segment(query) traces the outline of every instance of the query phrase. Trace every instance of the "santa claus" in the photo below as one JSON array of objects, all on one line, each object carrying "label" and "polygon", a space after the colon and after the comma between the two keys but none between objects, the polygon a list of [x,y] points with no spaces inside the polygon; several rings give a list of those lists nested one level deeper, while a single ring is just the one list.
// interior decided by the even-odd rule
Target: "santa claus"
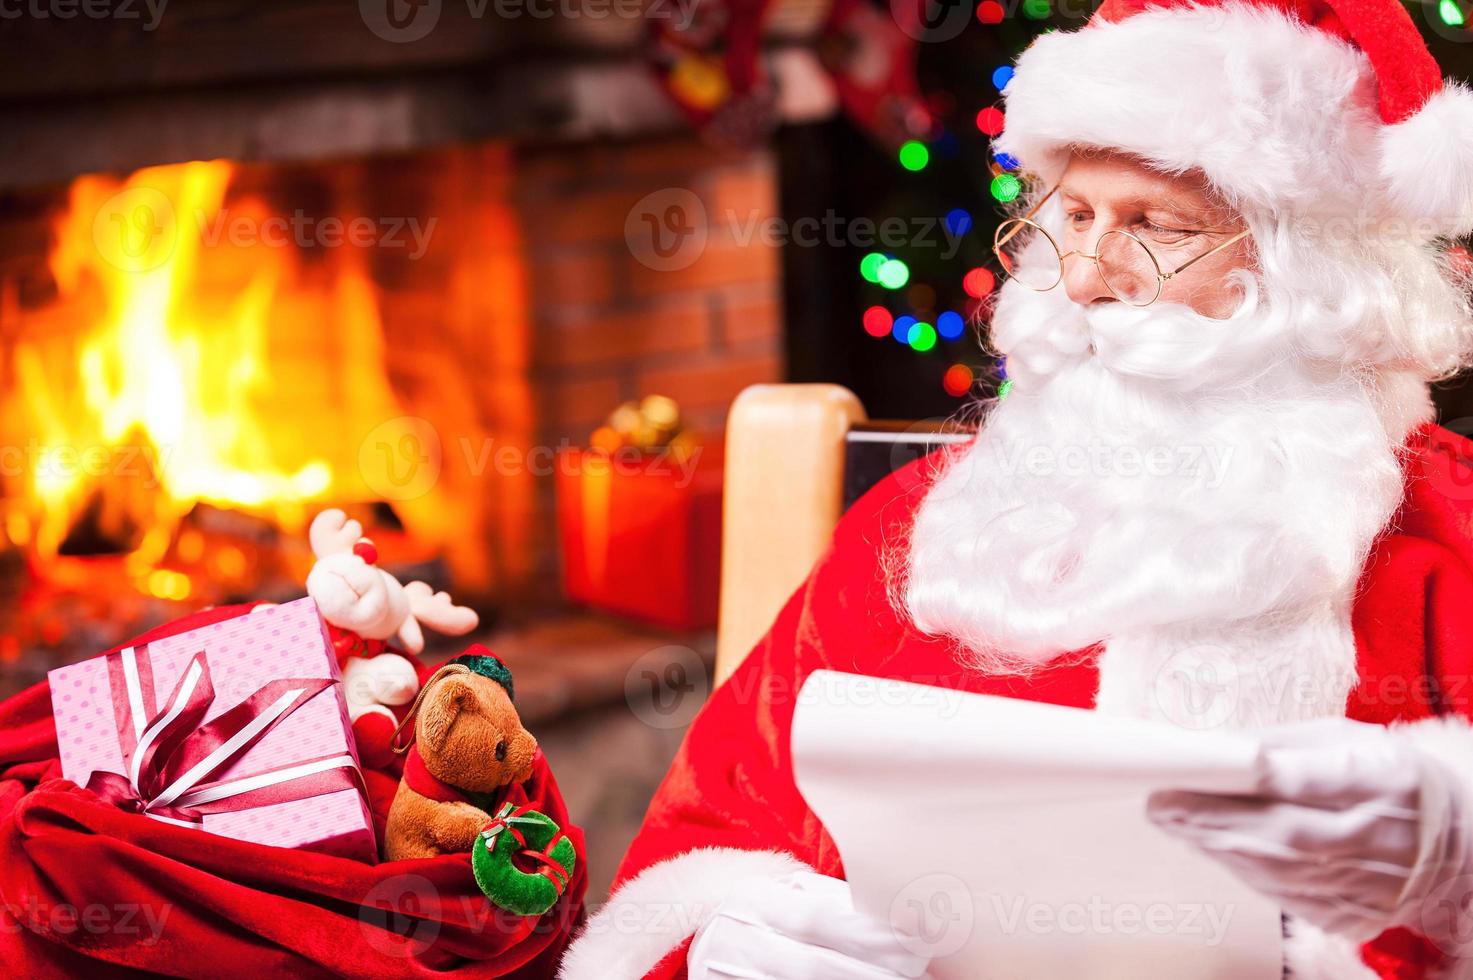
[{"label": "santa claus", "polygon": [[835,847],[794,787],[788,738],[799,686],[818,667],[897,678],[1202,727],[1259,729],[1269,748],[1257,796],[1159,793],[1151,818],[1222,862],[1285,909],[1285,966],[1298,978],[1473,976],[1473,566],[1473,445],[1432,423],[1428,384],[1465,368],[1473,351],[1473,312],[1439,244],[1473,230],[1473,93],[1444,81],[1409,17],[1396,0],[1269,0],[1213,4],[1108,0],[1085,29],[1044,34],[1022,55],[1007,91],[1003,148],[1031,174],[1036,192],[995,238],[1007,279],[989,333],[1015,384],[965,448],[903,468],[850,509],[823,559],[737,673],[716,691],[697,719],[620,870],[614,893],[564,961],[563,978],[915,978],[928,968],[923,948],[853,908]]}]

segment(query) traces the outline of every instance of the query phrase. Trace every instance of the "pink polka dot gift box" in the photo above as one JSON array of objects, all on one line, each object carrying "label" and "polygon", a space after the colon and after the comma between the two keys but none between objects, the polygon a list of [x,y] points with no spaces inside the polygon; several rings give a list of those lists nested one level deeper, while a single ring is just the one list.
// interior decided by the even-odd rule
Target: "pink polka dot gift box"
[{"label": "pink polka dot gift box", "polygon": [[377,858],[373,828],[332,644],[313,600],[307,597],[283,605],[260,607],[239,617],[48,672],[63,775],[115,805],[148,818],[260,844],[317,851],[372,862]]}]

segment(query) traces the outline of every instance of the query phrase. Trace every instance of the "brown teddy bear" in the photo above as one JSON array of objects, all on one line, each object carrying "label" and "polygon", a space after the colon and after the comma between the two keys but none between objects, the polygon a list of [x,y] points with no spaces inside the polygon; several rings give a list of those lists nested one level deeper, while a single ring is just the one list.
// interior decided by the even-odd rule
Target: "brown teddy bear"
[{"label": "brown teddy bear", "polygon": [[[384,851],[387,860],[426,858],[446,853],[469,852],[501,808],[504,787],[530,779],[538,747],[535,739],[522,725],[513,703],[512,675],[500,661],[486,652],[472,652],[449,661],[427,681],[395,734],[395,751],[407,752],[404,773],[388,814]],[[412,742],[398,745],[401,730],[412,723]]]}]

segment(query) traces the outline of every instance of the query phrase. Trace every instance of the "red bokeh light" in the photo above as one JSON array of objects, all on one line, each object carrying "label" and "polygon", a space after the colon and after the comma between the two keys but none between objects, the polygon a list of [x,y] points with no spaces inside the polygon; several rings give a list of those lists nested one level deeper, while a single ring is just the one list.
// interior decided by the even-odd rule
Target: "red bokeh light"
[{"label": "red bokeh light", "polygon": [[863,323],[865,331],[873,337],[885,337],[889,335],[893,326],[893,316],[886,308],[876,305],[866,309],[863,315]]},{"label": "red bokeh light", "polygon": [[1002,133],[1005,123],[1005,116],[1002,111],[990,106],[979,111],[976,118],[976,124],[979,130],[990,137],[994,137]]},{"label": "red bokeh light", "polygon": [[963,281],[964,291],[970,296],[980,299],[990,294],[996,286],[996,277],[991,270],[981,267],[976,267],[965,274]]},{"label": "red bokeh light", "polygon": [[971,388],[974,381],[973,371],[965,364],[956,364],[947,369],[943,378],[943,386],[947,393],[955,397],[960,397],[966,394]]}]

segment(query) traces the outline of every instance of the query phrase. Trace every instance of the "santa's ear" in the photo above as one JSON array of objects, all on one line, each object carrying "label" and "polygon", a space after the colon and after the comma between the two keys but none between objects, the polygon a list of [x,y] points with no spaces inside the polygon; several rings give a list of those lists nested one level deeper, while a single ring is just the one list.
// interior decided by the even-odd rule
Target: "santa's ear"
[{"label": "santa's ear", "polygon": [[478,613],[467,607],[455,605],[447,592],[434,592],[426,582],[414,581],[403,586],[408,599],[412,616],[424,625],[445,635],[458,636],[469,632],[478,626]]},{"label": "santa's ear", "polygon": [[351,552],[356,542],[363,536],[362,525],[356,520],[350,520],[341,509],[329,509],[318,514],[309,528],[309,541],[314,555],[319,559],[346,552]]},{"label": "santa's ear", "polygon": [[442,750],[454,724],[462,714],[476,711],[477,699],[473,687],[459,676],[449,676],[434,682],[434,688],[428,692],[420,709],[416,726],[416,738],[434,753]]}]

